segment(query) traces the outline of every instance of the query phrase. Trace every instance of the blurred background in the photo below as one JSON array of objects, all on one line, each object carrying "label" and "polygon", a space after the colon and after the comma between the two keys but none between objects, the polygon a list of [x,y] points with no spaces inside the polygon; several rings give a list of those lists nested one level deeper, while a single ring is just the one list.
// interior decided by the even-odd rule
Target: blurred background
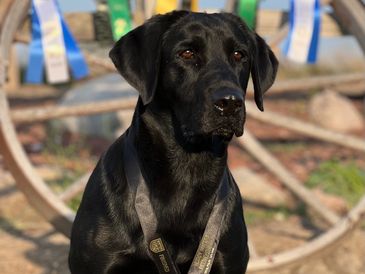
[{"label": "blurred background", "polygon": [[[67,273],[68,233],[89,175],[103,151],[129,126],[138,93],[117,74],[107,55],[115,40],[153,15],[176,9],[187,9],[209,13],[223,11],[235,13],[267,41],[281,62],[276,82],[265,96],[265,112],[261,113],[252,105],[252,86],[247,94],[247,117],[245,136],[233,140],[229,150],[229,165],[244,197],[244,212],[249,231],[251,255],[249,273],[305,274],[310,273],[365,274],[365,221],[361,216],[365,211],[365,96],[365,0],[239,0],[235,1],[211,0],[190,1],[160,0],[153,1],[95,0],[49,0],[50,6],[41,6],[42,1],[14,0],[0,0],[0,273]],[[46,22],[52,25],[47,31]]]}]

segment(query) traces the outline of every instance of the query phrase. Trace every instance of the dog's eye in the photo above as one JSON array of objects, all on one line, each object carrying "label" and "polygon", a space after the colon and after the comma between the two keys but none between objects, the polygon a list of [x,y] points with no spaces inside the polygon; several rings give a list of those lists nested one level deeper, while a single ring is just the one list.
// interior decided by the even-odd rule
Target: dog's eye
[{"label": "dog's eye", "polygon": [[194,58],[195,56],[194,52],[192,51],[194,50],[188,49],[186,50],[184,50],[181,52],[179,54],[180,57],[186,60],[190,60]]},{"label": "dog's eye", "polygon": [[244,60],[245,59],[244,54],[240,51],[234,51],[232,55],[233,60],[237,62],[240,62]]}]

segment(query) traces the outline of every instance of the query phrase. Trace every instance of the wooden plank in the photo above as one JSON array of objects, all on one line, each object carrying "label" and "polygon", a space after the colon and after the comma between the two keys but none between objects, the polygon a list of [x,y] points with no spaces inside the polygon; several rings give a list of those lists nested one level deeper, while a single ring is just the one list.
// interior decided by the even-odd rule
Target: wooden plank
[{"label": "wooden plank", "polygon": [[365,8],[363,4],[358,0],[333,0],[331,4],[333,9],[337,16],[339,21],[343,28],[348,30],[352,34],[356,37],[365,54]]},{"label": "wooden plank", "polygon": [[136,106],[137,98],[132,98],[130,99],[117,99],[100,102],[83,104],[71,106],[55,106],[39,108],[31,108],[11,111],[11,115],[13,122],[17,123],[19,122],[23,122],[31,123],[37,121],[44,121],[52,119],[70,116],[83,116],[101,113],[117,111],[127,109],[132,109]]},{"label": "wooden plank", "polygon": [[364,79],[365,72],[354,72],[356,73],[351,73],[331,75],[314,76],[310,77],[305,77],[297,79],[293,79],[277,81],[273,85],[266,95],[283,93],[293,91],[297,92],[300,91],[308,91],[312,89],[319,89],[327,87],[331,87],[332,88],[337,86],[335,85],[340,85],[352,83],[362,82]]},{"label": "wooden plank", "polygon": [[15,46],[12,46],[10,53],[9,60],[9,65],[8,65],[6,81],[4,86],[4,90],[8,93],[10,93],[18,90],[20,86],[20,70],[17,56]]},{"label": "wooden plank", "polygon": [[[136,98],[132,98],[128,99],[120,99],[109,101],[64,107],[60,106],[56,106],[39,108],[33,108],[11,111],[11,116],[14,123],[31,123],[37,121],[43,121],[70,116],[77,116],[88,115],[134,108],[136,103]],[[352,74],[321,76],[300,79],[286,80],[276,82],[267,95],[291,91],[306,91],[315,88],[321,88],[329,86],[333,87],[337,84],[352,83],[363,80],[364,76],[364,73],[354,73]],[[253,92],[250,86],[248,96],[251,96],[252,92]],[[107,62],[106,66],[110,66]],[[33,94],[30,91],[29,94]]]},{"label": "wooden plank", "polygon": [[1,27],[6,17],[6,15],[13,0],[0,0],[0,30],[1,28]]},{"label": "wooden plank", "polygon": [[[283,11],[263,10],[259,10],[258,15],[257,29],[256,30],[259,34],[265,36],[269,36],[273,35],[278,32],[281,28],[288,20],[289,15],[288,12]],[[322,14],[321,31],[321,37],[333,37],[340,36],[343,34],[345,34],[337,23],[336,20],[337,17],[333,14],[327,13]]]},{"label": "wooden plank", "polygon": [[262,122],[281,127],[318,139],[354,149],[365,152],[365,141],[357,137],[332,131],[327,129],[322,128],[316,125],[293,118],[280,114],[267,110],[263,112],[258,111],[254,103],[246,100],[246,110],[248,115],[253,118]]}]

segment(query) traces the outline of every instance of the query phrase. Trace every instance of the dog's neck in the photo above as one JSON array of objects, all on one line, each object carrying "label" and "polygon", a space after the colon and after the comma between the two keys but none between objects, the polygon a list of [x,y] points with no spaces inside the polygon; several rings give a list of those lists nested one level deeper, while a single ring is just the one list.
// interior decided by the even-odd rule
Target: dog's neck
[{"label": "dog's neck", "polygon": [[[154,112],[152,107],[144,108],[139,101],[133,121],[133,130],[135,130],[135,138],[134,142],[140,158],[139,161],[147,183],[151,185],[151,195],[158,199],[173,199],[177,195],[186,195],[187,200],[194,192],[203,194],[207,197],[212,196],[217,189],[227,163],[227,144],[218,141],[203,150],[195,150],[190,146],[188,149],[177,140],[176,131],[174,127],[171,114],[167,112]],[[161,193],[154,191],[159,189]],[[158,185],[160,187],[152,187]]]}]

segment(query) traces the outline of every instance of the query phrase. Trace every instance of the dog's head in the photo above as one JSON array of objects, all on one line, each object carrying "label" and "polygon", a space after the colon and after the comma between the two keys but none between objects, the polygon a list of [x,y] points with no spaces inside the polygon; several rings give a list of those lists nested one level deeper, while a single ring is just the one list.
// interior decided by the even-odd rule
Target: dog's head
[{"label": "dog's head", "polygon": [[183,136],[188,139],[197,136],[217,135],[230,140],[233,135],[239,136],[243,134],[243,126],[245,119],[245,111],[244,100],[250,73],[253,81],[255,101],[259,109],[263,111],[263,95],[270,87],[275,79],[278,63],[273,53],[262,38],[248,28],[238,17],[231,14],[213,14],[195,13],[184,11],[177,11],[162,15],[157,15],[121,38],[110,52],[110,57],[121,74],[129,83],[139,91],[143,104],[147,106],[151,103],[158,104],[162,107],[169,110]]}]

